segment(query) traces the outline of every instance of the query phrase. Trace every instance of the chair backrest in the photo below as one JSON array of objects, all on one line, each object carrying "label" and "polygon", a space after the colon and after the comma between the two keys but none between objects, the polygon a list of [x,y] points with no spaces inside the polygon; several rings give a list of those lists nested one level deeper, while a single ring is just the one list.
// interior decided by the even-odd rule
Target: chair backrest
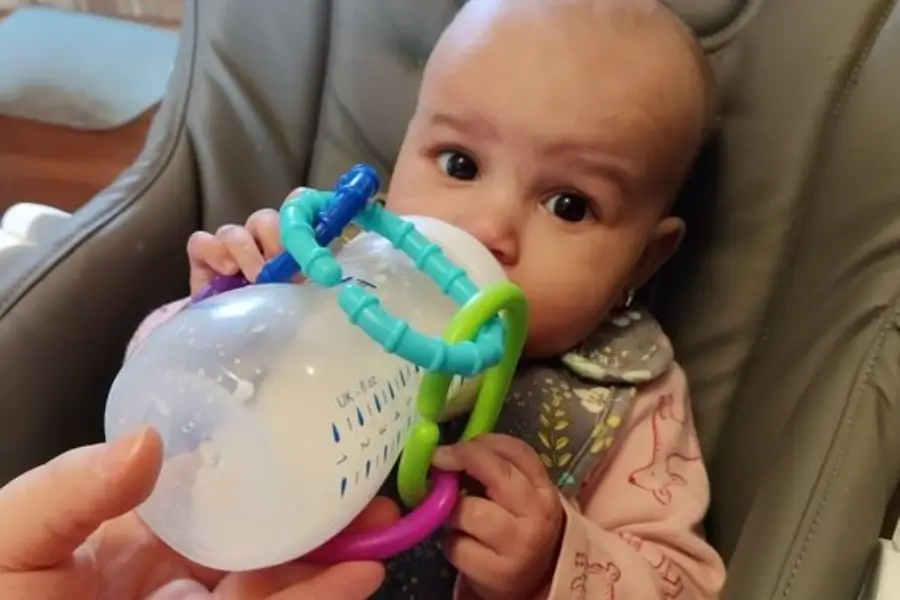
[{"label": "chair backrest", "polygon": [[[697,415],[714,480],[715,509],[710,518],[710,534],[734,566],[731,587],[743,598],[759,579],[782,590],[817,589],[833,594],[832,578],[840,576],[845,589],[852,586],[879,525],[882,509],[856,513],[842,539],[845,550],[820,548],[840,526],[822,527],[822,521],[843,516],[842,505],[866,496],[883,509],[898,475],[898,443],[877,425],[890,400],[900,395],[900,386],[884,389],[895,354],[900,228],[900,174],[889,162],[900,148],[900,76],[890,61],[900,46],[899,17],[891,1],[794,0],[782,2],[720,1],[671,3],[700,31],[716,65],[723,93],[721,136],[709,157],[715,170],[701,171],[704,187],[686,199],[689,222],[696,230],[681,261],[668,274],[661,307],[692,379]],[[328,187],[347,164],[364,159],[388,172],[412,108],[422,65],[434,40],[458,7],[459,1],[323,2],[270,2],[262,17],[257,8],[236,0],[199,5],[197,47],[189,119],[201,180],[204,219],[208,225],[240,219],[259,204],[269,204],[298,182]],[[827,575],[799,566],[819,555],[834,569]],[[771,538],[778,532],[780,553],[759,561],[759,552],[774,553]]]},{"label": "chair backrest", "polygon": [[[892,160],[900,154],[900,76],[895,59],[900,53],[900,13],[893,0],[672,0],[671,4],[702,33],[722,86],[722,125],[681,205],[691,228],[685,250],[663,276],[656,302],[691,379],[696,414],[712,476],[714,505],[708,521],[709,535],[728,560],[731,574],[725,596],[731,600],[853,598],[886,504],[900,473],[900,414],[894,407],[900,398],[900,175]],[[139,166],[72,221],[95,223],[89,232],[69,236],[53,256],[69,252],[109,271],[139,257],[134,235],[166,241],[145,264],[152,265],[152,290],[136,275],[117,271],[119,303],[131,307],[112,329],[134,322],[144,308],[184,285],[183,240],[190,228],[243,220],[252,209],[277,202],[298,183],[327,188],[350,163],[364,161],[378,165],[387,175],[412,110],[421,68],[429,49],[462,0],[382,0],[267,0],[264,5],[240,0],[187,3],[181,55],[168,99]],[[177,190],[179,200],[152,206],[135,201],[109,209],[110,196],[149,164],[159,172],[156,188]],[[85,391],[99,388],[99,377],[113,368],[109,350],[103,353],[106,364],[79,381]],[[40,307],[64,291],[58,276],[46,269],[38,274],[57,287],[33,301]],[[101,244],[129,248],[120,259],[100,252]],[[47,391],[52,384],[33,377],[28,385]],[[114,301],[102,298],[95,310],[113,310]],[[90,307],[79,304],[72,313],[88,318]],[[23,311],[28,301],[20,292],[15,309]],[[0,302],[0,341],[4,340],[3,308]],[[82,283],[100,281],[85,270]]]},{"label": "chair backrest", "polygon": [[[698,185],[685,196],[682,208],[692,229],[685,252],[667,273],[658,302],[692,380],[696,413],[713,478],[715,505],[709,520],[710,535],[732,565],[728,598],[797,597],[848,597],[854,593],[900,467],[900,436],[889,435],[891,405],[900,395],[896,295],[900,287],[900,174],[890,162],[900,149],[900,75],[891,59],[900,51],[900,14],[890,1],[791,0],[764,2],[719,1],[670,3],[698,29],[714,62],[722,89],[721,133],[699,168]],[[459,6],[457,1],[321,2],[271,2],[263,19],[240,0],[202,6],[198,15],[201,34],[191,114],[207,225],[242,218],[249,210],[278,198],[297,181],[328,187],[346,165],[363,159],[389,171],[411,111],[423,61],[440,30]],[[230,124],[209,136],[208,124]]]}]

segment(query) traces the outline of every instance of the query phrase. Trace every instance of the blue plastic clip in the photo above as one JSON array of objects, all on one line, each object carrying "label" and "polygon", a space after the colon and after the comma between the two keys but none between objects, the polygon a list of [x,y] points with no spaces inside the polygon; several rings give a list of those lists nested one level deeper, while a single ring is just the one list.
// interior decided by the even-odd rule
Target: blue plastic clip
[{"label": "blue plastic clip", "polygon": [[[353,167],[340,177],[335,187],[333,195],[316,217],[314,235],[316,243],[324,248],[337,238],[356,216],[377,193],[380,187],[380,180],[374,168],[363,163]],[[257,278],[256,283],[282,283],[290,281],[302,268],[288,251],[285,251],[265,264]]]}]

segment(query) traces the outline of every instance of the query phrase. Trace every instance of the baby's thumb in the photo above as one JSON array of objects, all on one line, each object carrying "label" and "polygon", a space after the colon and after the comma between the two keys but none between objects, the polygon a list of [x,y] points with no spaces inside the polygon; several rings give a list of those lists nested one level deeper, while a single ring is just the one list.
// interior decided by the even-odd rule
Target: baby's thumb
[{"label": "baby's thumb", "polygon": [[66,559],[103,523],[135,508],[149,496],[161,469],[162,443],[158,435],[147,428],[109,443],[75,449],[21,476],[0,490],[0,570],[21,571],[52,567]]}]

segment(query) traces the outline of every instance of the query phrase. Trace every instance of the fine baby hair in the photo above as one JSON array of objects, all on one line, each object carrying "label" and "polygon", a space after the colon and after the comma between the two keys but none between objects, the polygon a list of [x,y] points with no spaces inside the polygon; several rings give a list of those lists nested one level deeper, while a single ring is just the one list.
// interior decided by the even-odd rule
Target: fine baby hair
[{"label": "fine baby hair", "polygon": [[[373,168],[358,164],[341,177],[333,192],[304,189],[286,201],[280,210],[284,253],[268,263],[254,286],[238,277],[219,277],[187,308],[153,332],[123,366],[110,391],[105,418],[106,437],[111,440],[143,424],[156,428],[164,441],[164,464],[155,490],[137,512],[163,541],[190,560],[219,570],[253,570],[305,556],[317,560],[383,559],[408,549],[435,531],[451,511],[459,492],[458,475],[430,471],[430,462],[439,441],[438,425],[453,378],[478,378],[479,389],[463,438],[493,429],[526,337],[528,310],[522,291],[508,281],[492,254],[470,235],[446,223],[425,217],[399,217],[372,200],[381,185]],[[374,497],[399,459],[398,486],[402,499],[413,511],[390,529],[367,534],[340,534]],[[364,231],[333,253],[329,246],[351,221]],[[285,284],[300,270],[307,279],[303,284]]]}]

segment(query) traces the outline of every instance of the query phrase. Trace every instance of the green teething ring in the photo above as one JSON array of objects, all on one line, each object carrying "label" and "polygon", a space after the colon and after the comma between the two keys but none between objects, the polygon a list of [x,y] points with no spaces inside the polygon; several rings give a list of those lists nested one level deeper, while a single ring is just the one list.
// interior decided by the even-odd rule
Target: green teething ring
[{"label": "green teething ring", "polygon": [[[529,319],[527,302],[521,288],[507,282],[502,282],[482,289],[457,311],[443,333],[442,339],[447,345],[472,340],[486,323],[499,314],[505,329],[504,351],[499,363],[482,374],[477,399],[461,439],[466,440],[493,430],[503,406],[507,392],[525,344]],[[410,508],[417,506],[425,497],[428,491],[428,473],[433,456],[440,440],[440,431],[437,421],[443,410],[453,375],[429,370],[422,379],[417,398],[417,408],[421,418],[411,430],[400,458],[398,472],[398,491],[401,499]]]}]

